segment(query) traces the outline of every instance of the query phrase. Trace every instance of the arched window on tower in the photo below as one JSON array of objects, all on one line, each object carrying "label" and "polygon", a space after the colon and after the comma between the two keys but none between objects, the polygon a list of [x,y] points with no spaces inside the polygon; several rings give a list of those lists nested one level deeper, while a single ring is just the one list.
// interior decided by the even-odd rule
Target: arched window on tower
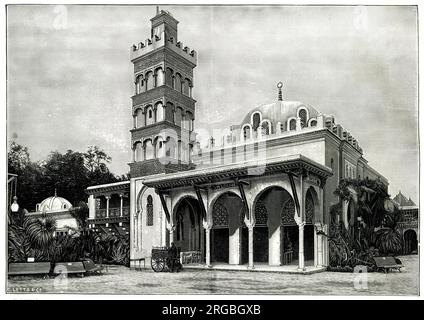
[{"label": "arched window on tower", "polygon": [[145,158],[146,160],[153,159],[154,157],[154,148],[151,140],[149,139],[145,141],[145,146],[144,144],[145,150]]},{"label": "arched window on tower", "polygon": [[315,120],[311,120],[310,125],[312,127],[318,126],[317,125],[317,121]]},{"label": "arched window on tower", "polygon": [[181,108],[177,107],[175,111],[174,120],[174,122],[176,125],[181,127],[182,123],[182,112],[183,110]]},{"label": "arched window on tower", "polygon": [[188,127],[189,131],[193,131],[194,129],[193,123],[194,125],[193,118],[194,118],[192,113],[189,111],[187,111],[186,114],[185,121],[187,121],[187,129]]},{"label": "arched window on tower", "polygon": [[152,106],[148,106],[147,108],[146,106],[146,125],[150,125],[155,123],[154,114]]},{"label": "arched window on tower", "polygon": [[170,68],[166,68],[165,79],[165,81],[166,85],[172,88],[173,88],[173,70]]},{"label": "arched window on tower", "polygon": [[145,119],[144,114],[141,108],[136,111],[136,126],[137,128],[144,127],[145,123]]},{"label": "arched window on tower", "polygon": [[301,128],[303,128],[307,126],[307,113],[306,109],[303,108],[299,110],[299,116],[301,124]]},{"label": "arched window on tower", "polygon": [[144,92],[144,83],[143,76],[141,75],[139,75],[136,80],[136,94],[138,94]]},{"label": "arched window on tower", "polygon": [[289,123],[289,129],[290,131],[295,130],[296,130],[296,119],[291,119]]},{"label": "arched window on tower", "polygon": [[144,152],[143,147],[141,142],[137,142],[135,146],[135,161],[143,161],[144,159]]},{"label": "arched window on tower", "polygon": [[153,74],[150,70],[150,72],[146,73],[146,82],[147,82],[146,84],[147,90],[150,90],[154,88]]},{"label": "arched window on tower", "polygon": [[175,84],[174,89],[180,92],[182,92],[182,82],[181,75],[178,73],[176,73],[175,78]]},{"label": "arched window on tower", "polygon": [[257,112],[253,114],[252,123],[253,129],[255,132],[258,128],[260,124],[261,120],[261,115]]},{"label": "arched window on tower", "polygon": [[156,104],[156,120],[157,122],[165,120],[164,119],[164,110],[162,102],[160,102]]},{"label": "arched window on tower", "polygon": [[164,84],[164,73],[162,68],[157,68],[155,72],[156,76],[156,87],[161,86]]},{"label": "arched window on tower", "polygon": [[169,137],[165,145],[166,150],[165,153],[166,157],[168,157],[172,159],[176,159],[176,143],[174,138],[170,137]]},{"label": "arched window on tower", "polygon": [[153,199],[151,195],[150,194],[147,198],[146,213],[146,225],[149,226],[153,226],[153,206]]},{"label": "arched window on tower", "polygon": [[190,80],[187,78],[184,79],[184,80],[182,93],[187,96],[189,96],[189,95]]},{"label": "arched window on tower", "polygon": [[158,137],[156,140],[155,146],[156,148],[156,158],[161,158],[165,156],[165,154],[164,150],[165,150],[163,141],[161,137]]}]

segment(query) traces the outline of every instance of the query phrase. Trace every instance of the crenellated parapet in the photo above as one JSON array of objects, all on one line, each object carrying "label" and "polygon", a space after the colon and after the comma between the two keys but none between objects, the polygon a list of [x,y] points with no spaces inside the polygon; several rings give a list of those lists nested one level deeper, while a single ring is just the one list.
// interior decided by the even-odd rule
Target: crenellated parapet
[{"label": "crenellated parapet", "polygon": [[166,37],[165,31],[161,31],[160,35],[156,35],[151,38],[132,46],[130,50],[130,55],[131,61],[133,61],[140,57],[145,55],[158,49],[164,47],[168,48],[174,52],[185,58],[187,60],[195,65],[197,64],[197,52],[194,50],[192,50],[188,47],[183,45],[183,43],[179,41],[175,41],[173,37]]},{"label": "crenellated parapet", "polygon": [[334,116],[330,115],[326,115],[324,123],[326,128],[341,139],[347,141],[351,146],[357,150],[362,154],[363,152],[362,148],[359,145],[358,140],[351,135],[348,131],[339,124],[337,124],[336,125]]}]

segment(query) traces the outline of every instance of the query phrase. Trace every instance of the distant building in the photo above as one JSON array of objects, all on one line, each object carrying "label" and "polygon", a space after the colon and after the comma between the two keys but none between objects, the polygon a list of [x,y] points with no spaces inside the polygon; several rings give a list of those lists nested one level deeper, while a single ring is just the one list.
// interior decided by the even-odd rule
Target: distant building
[{"label": "distant building", "polygon": [[57,196],[56,191],[55,195],[47,198],[40,203],[36,205],[36,211],[27,213],[28,217],[36,218],[40,218],[43,214],[47,214],[48,216],[53,217],[56,221],[57,226],[56,227],[55,235],[71,234],[73,231],[78,229],[78,225],[75,218],[71,214],[69,210],[73,208],[70,202],[64,198]]},{"label": "distant building", "polygon": [[124,182],[111,183],[87,188],[86,192],[89,196],[88,202],[89,212],[89,220],[88,218],[89,227],[99,233],[109,235],[128,235],[130,230],[129,211],[129,203],[130,181],[122,181]]},{"label": "distant building", "polygon": [[401,221],[399,222],[400,230],[403,236],[404,243],[403,254],[418,254],[418,248],[419,230],[418,226],[419,216],[419,209],[417,205],[409,198],[405,197],[400,191],[393,199],[396,203],[401,213]]}]

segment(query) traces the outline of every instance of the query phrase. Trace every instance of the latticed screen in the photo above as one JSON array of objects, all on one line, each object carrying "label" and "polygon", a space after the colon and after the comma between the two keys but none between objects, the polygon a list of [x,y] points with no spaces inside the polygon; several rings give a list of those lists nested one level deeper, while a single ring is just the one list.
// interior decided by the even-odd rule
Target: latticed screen
[{"label": "latticed screen", "polygon": [[228,218],[228,212],[225,206],[221,203],[217,202],[214,206],[213,211],[213,227],[228,227],[229,223]]},{"label": "latticed screen", "polygon": [[294,219],[295,211],[295,205],[293,199],[289,199],[284,205],[282,210],[281,217],[281,224],[287,226],[291,226],[296,225],[296,223]]},{"label": "latticed screen", "polygon": [[149,195],[147,198],[146,215],[147,215],[146,220],[147,227],[148,226],[152,226],[153,224],[153,201],[152,196]]},{"label": "latticed screen", "polygon": [[306,222],[306,223],[311,224],[314,222],[314,203],[312,198],[307,196],[306,199],[305,204]]},{"label": "latticed screen", "polygon": [[259,226],[265,226],[267,225],[268,215],[267,209],[264,204],[261,200],[259,200],[256,205],[255,208],[255,217],[256,225]]}]

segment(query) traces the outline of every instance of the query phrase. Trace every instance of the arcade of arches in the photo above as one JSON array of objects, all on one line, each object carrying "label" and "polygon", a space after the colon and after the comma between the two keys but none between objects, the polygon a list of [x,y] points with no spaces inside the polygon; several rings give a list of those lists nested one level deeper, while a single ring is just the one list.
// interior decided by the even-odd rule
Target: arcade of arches
[{"label": "arcade of arches", "polygon": [[[238,265],[243,265],[249,263],[249,229],[245,222],[246,212],[241,196],[231,191],[224,191],[212,203],[211,221],[210,226],[205,228],[208,219],[202,216],[198,200],[191,196],[184,196],[175,206],[172,214],[173,228],[167,238],[167,243],[173,242],[184,251],[200,251],[204,261],[212,263],[220,263]],[[253,201],[254,207],[253,214],[255,223],[249,226],[253,229],[253,260],[254,264],[285,265],[292,264],[297,266],[299,255],[299,226],[295,219],[296,210],[294,201],[290,193],[282,187],[272,186],[260,192]],[[315,256],[317,252],[317,241],[314,227],[316,211],[319,210],[318,195],[313,187],[308,187],[304,201],[305,217],[302,225],[303,233],[303,253],[306,266],[318,264]]]}]

